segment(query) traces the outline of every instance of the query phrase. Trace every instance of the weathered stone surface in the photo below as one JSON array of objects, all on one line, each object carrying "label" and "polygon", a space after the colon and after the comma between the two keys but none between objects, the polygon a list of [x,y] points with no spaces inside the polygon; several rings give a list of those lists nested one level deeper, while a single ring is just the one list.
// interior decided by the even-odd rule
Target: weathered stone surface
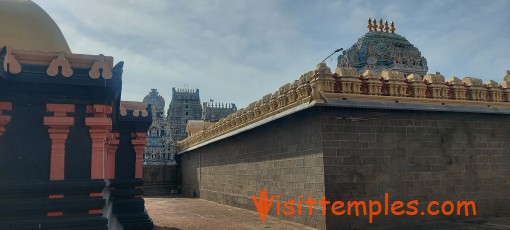
[{"label": "weathered stone surface", "polygon": [[[283,200],[297,199],[300,194],[304,197],[311,196],[315,199],[320,199],[324,194],[323,163],[321,144],[320,120],[310,110],[305,112],[289,116],[266,125],[261,129],[255,129],[178,156],[178,161],[182,169],[182,194],[196,196],[221,203],[252,210],[256,210],[251,198],[252,194],[258,196],[260,189],[267,189],[269,194],[279,194]],[[293,216],[290,220],[319,228],[325,228],[325,218],[320,212],[320,207],[313,207],[317,208],[313,217],[305,216]],[[269,213],[275,213],[274,208]]]},{"label": "weathered stone surface", "polygon": [[[475,200],[479,217],[508,215],[510,203],[510,167],[509,141],[510,137],[510,118],[499,115],[465,113],[362,109],[313,107],[245,132],[179,155],[183,176],[183,193],[238,207],[255,210],[251,197],[266,188],[270,194],[282,194],[282,200],[295,199],[301,194],[305,197],[310,195],[316,200],[324,196],[329,200],[378,200],[383,201],[385,192],[389,194],[389,200],[418,200],[420,212],[426,203],[433,200],[442,201]],[[322,229],[357,228],[410,224],[428,221],[439,221],[453,218],[462,220],[463,216],[426,216],[390,217],[376,216],[372,225],[368,225],[368,217],[345,216],[321,215],[320,206],[314,207],[314,216],[294,216],[287,219]],[[275,210],[271,210],[270,215],[275,216]]]}]

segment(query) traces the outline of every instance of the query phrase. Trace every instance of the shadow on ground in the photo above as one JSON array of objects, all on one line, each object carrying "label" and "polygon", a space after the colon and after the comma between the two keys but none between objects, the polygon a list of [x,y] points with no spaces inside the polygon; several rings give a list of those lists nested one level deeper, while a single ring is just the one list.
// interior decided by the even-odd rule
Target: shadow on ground
[{"label": "shadow on ground", "polygon": [[173,227],[169,227],[155,226],[154,230],[181,230],[183,229]]}]

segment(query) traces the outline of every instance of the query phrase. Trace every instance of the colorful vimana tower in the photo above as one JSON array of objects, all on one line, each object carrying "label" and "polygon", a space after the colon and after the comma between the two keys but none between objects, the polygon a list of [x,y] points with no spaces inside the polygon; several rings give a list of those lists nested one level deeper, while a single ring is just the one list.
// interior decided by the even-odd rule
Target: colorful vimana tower
[{"label": "colorful vimana tower", "polygon": [[356,69],[360,75],[366,70],[376,71],[379,72],[383,70],[391,70],[398,71],[406,75],[414,73],[421,75],[426,75],[428,68],[426,58],[422,56],[420,51],[404,37],[395,33],[395,29],[393,21],[389,24],[380,20],[377,26],[377,19],[368,19],[368,32],[357,40],[357,42],[338,56],[338,63],[337,67],[351,67]]}]

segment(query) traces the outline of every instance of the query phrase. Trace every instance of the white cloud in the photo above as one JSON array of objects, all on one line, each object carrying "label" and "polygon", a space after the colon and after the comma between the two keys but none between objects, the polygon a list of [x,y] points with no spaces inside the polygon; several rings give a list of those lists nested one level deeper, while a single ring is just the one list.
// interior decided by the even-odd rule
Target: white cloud
[{"label": "white cloud", "polygon": [[296,79],[337,48],[349,48],[366,30],[367,17],[373,17],[394,20],[399,34],[407,37],[428,59],[431,72],[439,71],[448,76],[474,76],[501,81],[504,71],[510,68],[510,47],[507,43],[510,31],[506,29],[510,16],[506,11],[510,6],[509,1],[416,1],[321,1],[317,2],[299,1],[237,1],[223,0],[211,1],[157,0],[152,1],[120,0],[106,1],[96,0],[78,1],[56,0],[50,1],[34,0],[53,17],[63,32],[73,52],[91,54],[101,53],[114,57],[116,61],[125,61],[123,84],[123,100],[142,100],[151,88],[157,88],[169,103],[171,98],[171,87],[181,87],[187,85],[200,88],[202,101],[213,99],[217,101],[234,102],[242,107],[277,89],[282,85]]}]

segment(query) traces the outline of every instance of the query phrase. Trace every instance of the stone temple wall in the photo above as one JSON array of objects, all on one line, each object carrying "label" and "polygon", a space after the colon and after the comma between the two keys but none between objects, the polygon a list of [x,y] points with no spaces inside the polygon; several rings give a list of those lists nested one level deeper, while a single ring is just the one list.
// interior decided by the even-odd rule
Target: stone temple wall
[{"label": "stone temple wall", "polygon": [[177,165],[143,165],[144,195],[148,196],[153,195],[162,195],[169,194],[178,193],[180,189],[180,176]]},{"label": "stone temple wall", "polygon": [[[298,200],[302,194],[305,202],[308,195],[318,201],[324,196],[331,201],[362,201],[377,200],[384,203],[387,193],[389,202],[418,200],[417,210],[424,212],[429,201],[475,201],[478,217],[510,215],[510,154],[509,150],[510,128],[510,70],[501,83],[490,80],[483,83],[481,79],[469,77],[461,79],[453,77],[446,81],[441,74],[410,74],[406,76],[402,72],[385,70],[379,72],[368,70],[359,76],[353,68],[338,67],[334,73],[322,62],[315,69],[261,99],[215,123],[206,129],[177,143],[180,150],[177,159],[182,162],[183,193],[234,206],[255,210],[251,197],[264,188],[279,201]],[[321,205],[313,205],[314,214],[310,217],[306,214],[281,217],[321,229],[360,228],[383,226],[403,227],[426,221],[437,221],[473,218],[473,216],[445,215],[430,216],[420,213],[416,216],[376,216],[372,225],[366,216],[333,216],[330,203],[327,215],[321,215]],[[278,210],[270,210],[269,215],[277,216]]]},{"label": "stone temple wall", "polygon": [[[269,193],[280,194],[283,199],[294,199],[301,194],[305,196],[321,197],[324,193],[323,162],[321,144],[320,122],[310,110],[299,114],[289,116],[285,118],[233,137],[219,141],[205,147],[178,156],[179,164],[182,168],[182,193],[191,196],[195,195],[201,198],[225,204],[252,210],[256,210],[251,199],[252,195],[258,194],[261,189],[268,189]],[[325,218],[317,212],[314,216],[291,217],[291,220],[321,228],[325,228]]]},{"label": "stone temple wall", "polygon": [[[417,207],[421,210],[427,209],[423,205],[432,200],[443,201],[475,200],[479,216],[494,216],[510,214],[510,167],[509,141],[510,137],[510,117],[501,115],[447,112],[437,112],[320,107],[312,107],[247,131],[190,151],[178,156],[183,174],[183,193],[189,195],[195,194],[204,199],[247,209],[256,210],[250,195],[257,195],[261,189],[268,189],[268,194],[282,194],[281,200],[297,199],[300,194],[305,198],[311,195],[316,201],[325,195],[328,200],[384,200],[384,194],[388,192],[390,200],[408,201],[416,199],[423,204]],[[369,226],[367,217],[345,216],[332,216],[330,210],[325,218],[321,213],[321,206],[315,205],[313,217],[305,215],[288,217],[278,216],[321,229],[334,229],[348,227],[363,228]],[[385,217],[381,215],[374,218],[373,226],[384,226],[461,218],[456,216],[393,216]],[[268,215],[277,216],[274,206]]]},{"label": "stone temple wall", "polygon": [[[391,200],[400,200],[404,201],[417,200],[421,203],[418,210],[426,210],[426,203],[433,200],[440,201],[450,201],[473,200],[477,205],[478,216],[498,216],[510,214],[510,154],[508,150],[510,146],[510,117],[498,115],[390,110],[364,110],[331,108],[321,112],[323,154],[325,165],[325,193],[328,200],[384,200],[384,194],[388,193]],[[374,217],[374,226],[381,225],[386,226],[400,222],[405,223],[414,223],[460,218],[455,216],[440,216]],[[367,227],[368,217],[328,216],[328,227],[336,226]]]}]

